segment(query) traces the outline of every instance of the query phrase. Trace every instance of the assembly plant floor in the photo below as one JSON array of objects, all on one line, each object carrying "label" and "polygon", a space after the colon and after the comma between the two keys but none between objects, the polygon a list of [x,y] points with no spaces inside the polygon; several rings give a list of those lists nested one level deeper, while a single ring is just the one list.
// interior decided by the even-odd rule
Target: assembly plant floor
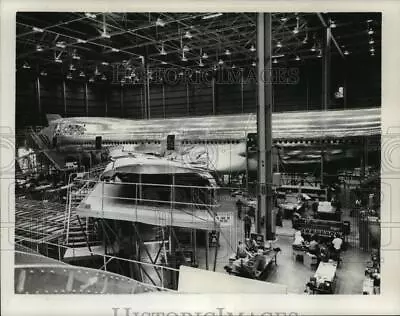
[{"label": "assembly plant floor", "polygon": [[[284,219],[282,227],[276,226],[276,241],[273,246],[281,249],[277,256],[277,265],[272,267],[269,271],[265,281],[279,284],[286,285],[288,293],[302,294],[309,279],[314,275],[316,268],[309,268],[301,262],[293,260],[292,245],[294,232],[291,221]],[[235,198],[227,196],[220,201],[220,207],[217,212],[219,217],[225,220],[222,224],[215,268],[215,272],[226,273],[224,268],[228,263],[230,258],[235,252],[239,240],[244,241],[244,220],[238,219]],[[365,265],[369,258],[370,254],[355,247],[350,242],[348,248],[342,254],[342,262],[337,271],[336,294],[362,294]],[[31,227],[36,227],[39,222],[41,229],[54,230],[51,226],[57,227],[61,225],[49,218],[46,220],[38,219],[37,214],[38,207],[26,207],[30,200],[18,199],[16,214],[17,226],[26,225],[28,218],[32,221]],[[216,246],[210,245],[207,257],[205,246],[198,245],[196,250],[198,267],[206,270],[206,257],[208,258],[208,269],[213,270]],[[357,223],[349,215],[349,211],[344,208],[342,219],[351,221],[351,238],[357,238]],[[58,212],[46,212],[46,217],[59,218],[63,216],[63,208],[59,207]],[[151,242],[147,244],[148,249],[154,259],[158,245],[151,246]],[[30,208],[37,215],[31,216],[26,214]],[[50,240],[51,233],[40,236]],[[148,262],[148,256],[143,255],[142,261]],[[146,269],[149,274],[155,274],[154,270]],[[253,223],[251,230],[253,233],[255,228]],[[143,232],[145,237],[149,232]]]},{"label": "assembly plant floor", "polygon": [[[274,246],[281,248],[281,252],[277,255],[277,266],[272,267],[268,274],[266,281],[286,285],[288,289],[288,293],[303,294],[306,284],[315,273],[316,268],[312,269],[305,266],[302,262],[293,260],[292,251],[292,247],[294,231],[289,220],[283,220],[283,227],[276,227],[276,234],[277,240]],[[365,265],[371,254],[354,247],[350,243],[349,247],[341,254],[342,261],[340,266],[337,270],[337,278],[335,294],[362,294]],[[237,241],[244,240],[244,224],[242,220],[235,219],[236,231],[227,227],[222,229],[217,257],[216,272],[226,273],[223,266],[227,265],[229,258],[236,250]],[[225,213],[232,212],[237,217],[237,211],[234,203],[230,202],[222,203],[219,213]],[[205,248],[199,248],[198,253],[199,267],[205,269]],[[213,260],[215,252],[215,247],[210,247],[209,256],[209,269],[212,269]],[[350,220],[349,214],[349,210],[343,210],[343,220]],[[353,235],[356,232],[354,219],[352,222]],[[252,226],[252,233],[254,230],[254,223]],[[232,241],[229,244],[228,240]]]}]

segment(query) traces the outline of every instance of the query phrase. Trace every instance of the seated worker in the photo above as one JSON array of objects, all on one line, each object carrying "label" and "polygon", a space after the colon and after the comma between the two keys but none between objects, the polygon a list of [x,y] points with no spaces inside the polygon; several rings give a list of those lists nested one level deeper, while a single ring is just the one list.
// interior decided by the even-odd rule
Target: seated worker
[{"label": "seated worker", "polygon": [[303,247],[305,243],[304,238],[302,236],[301,231],[297,230],[294,236],[294,241],[292,245],[293,248],[297,248],[299,249]]},{"label": "seated worker", "polygon": [[316,218],[318,213],[319,200],[317,197],[314,202],[312,204],[312,210],[314,217],[315,218]]},{"label": "seated worker", "polygon": [[327,246],[323,244],[323,245],[320,246],[320,252],[318,258],[318,265],[320,261],[324,262],[328,262],[330,257],[330,254]]},{"label": "seated worker", "polygon": [[259,246],[256,240],[254,239],[252,239],[251,242],[252,249],[250,250],[254,251],[258,251],[256,250],[260,247]]},{"label": "seated worker", "polygon": [[317,240],[318,239],[316,235],[313,235],[313,236],[309,244],[308,249],[309,253],[316,255],[319,255],[319,244]]},{"label": "seated worker", "polygon": [[239,241],[237,249],[237,251],[236,255],[237,259],[242,258],[246,258],[248,254],[248,253],[246,249],[246,245],[240,241]]}]

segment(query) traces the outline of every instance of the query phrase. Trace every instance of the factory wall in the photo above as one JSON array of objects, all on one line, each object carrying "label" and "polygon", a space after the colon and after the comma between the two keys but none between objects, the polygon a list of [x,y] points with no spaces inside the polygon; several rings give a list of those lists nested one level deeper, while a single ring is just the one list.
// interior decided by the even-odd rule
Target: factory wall
[{"label": "factory wall", "polygon": [[[257,87],[255,82],[235,82],[230,84],[214,82],[192,83],[182,82],[170,85],[157,83],[151,84],[148,92],[144,84],[118,85],[98,82],[94,83],[88,83],[82,80],[70,80],[49,76],[45,77],[39,76],[33,72],[22,69],[17,71],[16,80],[16,121],[18,127],[45,124],[45,113],[57,113],[64,117],[79,116],[101,116],[140,119],[147,117],[152,118],[162,118],[256,112],[257,96]],[[351,108],[374,107],[381,105],[380,68],[380,62],[368,60],[361,62],[336,63],[332,68],[331,79],[331,94],[333,95],[337,88],[343,85],[347,87],[346,102],[342,99],[331,98],[330,109],[339,108]],[[322,76],[321,63],[317,60],[298,64],[298,81],[294,84],[290,84],[279,82],[273,85],[273,112],[300,110],[304,111],[322,109],[322,99],[321,88]],[[145,94],[148,93],[148,103],[146,108]],[[346,80],[343,74],[343,69],[347,69]]]}]

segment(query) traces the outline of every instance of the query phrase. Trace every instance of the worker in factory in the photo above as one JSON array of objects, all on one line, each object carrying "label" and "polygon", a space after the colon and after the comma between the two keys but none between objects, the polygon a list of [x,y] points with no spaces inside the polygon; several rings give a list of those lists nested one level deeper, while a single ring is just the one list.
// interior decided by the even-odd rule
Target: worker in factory
[{"label": "worker in factory", "polygon": [[250,233],[252,221],[251,218],[247,212],[243,219],[244,223],[245,237],[245,238],[249,238],[250,237]]},{"label": "worker in factory", "polygon": [[241,241],[239,241],[237,249],[236,257],[237,259],[242,258],[246,258],[249,254],[247,250],[246,249],[246,245]]},{"label": "worker in factory", "polygon": [[308,246],[308,249],[309,253],[316,255],[319,255],[319,246],[318,239],[317,235],[313,235],[310,242]]},{"label": "worker in factory", "polygon": [[18,164],[22,172],[22,173],[26,174],[30,171],[36,171],[36,155],[32,154],[35,152],[28,146],[28,143],[26,139],[25,139],[22,146],[18,148]]},{"label": "worker in factory", "polygon": [[236,203],[237,210],[238,214],[238,218],[241,219],[241,215],[242,211],[243,203],[240,198],[239,198]]},{"label": "worker in factory", "polygon": [[296,232],[294,236],[294,241],[292,245],[293,246],[295,247],[293,248],[301,248],[305,243],[305,241],[300,230],[296,231]]},{"label": "worker in factory", "polygon": [[343,242],[342,238],[340,238],[340,235],[336,233],[335,236],[336,237],[332,240],[334,260],[335,259],[339,264],[340,258],[341,249]]}]

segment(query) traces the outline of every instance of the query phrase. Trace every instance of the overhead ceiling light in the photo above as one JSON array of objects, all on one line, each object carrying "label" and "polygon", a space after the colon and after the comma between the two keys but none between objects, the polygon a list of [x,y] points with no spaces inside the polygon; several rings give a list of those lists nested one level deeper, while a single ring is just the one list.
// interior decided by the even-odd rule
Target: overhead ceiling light
[{"label": "overhead ceiling light", "polygon": [[113,51],[111,52],[120,52],[120,50],[115,48],[110,49]]},{"label": "overhead ceiling light", "polygon": [[372,51],[370,55],[372,56],[375,56],[375,53],[373,52]]},{"label": "overhead ceiling light", "polygon": [[218,17],[222,15],[222,13],[213,13],[215,14],[210,14],[202,17],[202,19],[209,19]]},{"label": "overhead ceiling light", "polygon": [[94,77],[90,77],[89,80],[89,82],[94,82],[95,81]]},{"label": "overhead ceiling light", "polygon": [[166,23],[165,24],[164,20],[159,17],[160,18],[157,18],[156,22],[156,26],[164,27]]},{"label": "overhead ceiling light", "polygon": [[58,42],[56,43],[56,47],[62,48],[62,49],[66,48],[66,43],[63,41]]},{"label": "overhead ceiling light", "polygon": [[277,48],[282,48],[282,44],[279,40],[276,45]]},{"label": "overhead ceiling light", "polygon": [[331,19],[330,22],[330,27],[332,28],[336,28],[336,24],[334,20]]},{"label": "overhead ceiling light", "polygon": [[282,17],[279,19],[283,22],[285,22],[289,19],[286,17]]},{"label": "overhead ceiling light", "polygon": [[107,77],[103,74],[101,78],[101,80],[105,81],[106,79],[107,81]]},{"label": "overhead ceiling light", "polygon": [[368,29],[368,34],[370,35],[374,34],[374,30],[371,28]]},{"label": "overhead ceiling light", "polygon": [[214,71],[217,71],[218,68],[217,65],[214,65],[213,68]]},{"label": "overhead ceiling light", "polygon": [[296,61],[300,61],[300,57],[297,55],[295,59]]},{"label": "overhead ceiling light", "polygon": [[22,67],[25,69],[30,69],[31,68],[29,64],[26,62],[25,61]]},{"label": "overhead ceiling light", "polygon": [[316,50],[316,44],[314,43],[312,47],[309,49],[313,52],[317,51]]},{"label": "overhead ceiling light", "polygon": [[72,74],[70,73],[67,74],[67,79],[72,79]]},{"label": "overhead ceiling light", "polygon": [[368,23],[370,23],[374,21],[372,19],[368,19],[367,22]]},{"label": "overhead ceiling light", "polygon": [[164,61],[161,62],[162,65],[165,65],[168,64]]},{"label": "overhead ceiling light", "polygon": [[80,60],[80,56],[75,53],[77,52],[74,52],[72,56],[72,58],[76,60]]},{"label": "overhead ceiling light", "polygon": [[299,33],[299,17],[296,17],[297,22],[296,20],[296,26],[293,30],[294,35],[295,34]]},{"label": "overhead ceiling light", "polygon": [[256,62],[254,60],[252,63],[253,68],[254,67],[256,67]]},{"label": "overhead ceiling light", "polygon": [[86,12],[85,15],[86,17],[94,19],[96,18],[96,15],[92,13]]},{"label": "overhead ceiling light", "polygon": [[101,63],[103,66],[107,66],[110,64],[108,62],[104,61]]},{"label": "overhead ceiling light", "polygon": [[44,70],[42,70],[40,74],[42,76],[47,76],[47,72]]},{"label": "overhead ceiling light", "polygon": [[206,52],[204,52],[202,56],[203,59],[208,59],[208,56]]},{"label": "overhead ceiling light", "polygon": [[250,48],[251,53],[252,52],[255,52],[256,50],[255,46],[253,44]]},{"label": "overhead ceiling light", "polygon": [[218,64],[220,65],[224,64],[224,61],[221,59],[219,59]]},{"label": "overhead ceiling light", "polygon": [[96,65],[96,68],[94,74],[96,76],[100,75],[101,74],[98,69]]},{"label": "overhead ceiling light", "polygon": [[43,51],[43,47],[41,45],[37,45],[36,47],[36,51]]},{"label": "overhead ceiling light", "polygon": [[236,67],[234,63],[231,67],[233,69],[237,68]]},{"label": "overhead ceiling light", "polygon": [[56,63],[62,63],[63,61],[58,57],[56,57],[55,60]]},{"label": "overhead ceiling light", "polygon": [[190,51],[190,48],[186,45],[184,45],[182,49],[184,51],[182,52],[186,52]]},{"label": "overhead ceiling light", "polygon": [[35,32],[40,32],[41,33],[45,31],[41,28],[36,27],[32,27],[32,30]]},{"label": "overhead ceiling light", "polygon": [[275,58],[273,61],[274,64],[277,64],[278,62],[279,61]]},{"label": "overhead ceiling light", "polygon": [[370,45],[374,44],[374,39],[370,39],[369,42],[369,44],[372,44]]},{"label": "overhead ceiling light", "polygon": [[317,56],[319,58],[323,57],[322,56],[322,50],[320,49]]},{"label": "overhead ceiling light", "polygon": [[167,55],[167,51],[166,53],[164,46],[164,43],[162,43],[160,54],[161,55],[165,55],[163,56]]},{"label": "overhead ceiling light", "polygon": [[78,37],[77,42],[80,43],[87,43],[87,41],[83,39],[79,39]]},{"label": "overhead ceiling light", "polygon": [[225,54],[225,55],[229,55],[227,56],[231,55],[231,53],[229,49],[226,49]]},{"label": "overhead ceiling light", "polygon": [[349,55],[351,53],[347,50],[345,50],[344,53],[344,55]]},{"label": "overhead ceiling light", "polygon": [[372,47],[368,50],[371,52],[375,52],[375,51],[374,47]]},{"label": "overhead ceiling light", "polygon": [[79,75],[81,77],[85,77],[85,74],[82,70]]},{"label": "overhead ceiling light", "polygon": [[305,37],[302,42],[303,44],[307,44],[308,42],[308,32],[307,32]]},{"label": "overhead ceiling light", "polygon": [[186,31],[184,37],[190,39],[193,37],[191,33],[189,32],[191,31]]},{"label": "overhead ceiling light", "polygon": [[76,69],[74,65],[72,64],[70,64],[69,69],[71,71],[75,71]]},{"label": "overhead ceiling light", "polygon": [[184,62],[188,61],[187,60],[186,56],[185,55],[183,51],[181,60]]},{"label": "overhead ceiling light", "polygon": [[109,38],[112,36],[110,34],[104,31],[104,32],[101,33],[101,37],[105,38]]},{"label": "overhead ceiling light", "polygon": [[204,67],[204,63],[202,62],[202,58],[200,58],[199,65],[200,67]]}]

